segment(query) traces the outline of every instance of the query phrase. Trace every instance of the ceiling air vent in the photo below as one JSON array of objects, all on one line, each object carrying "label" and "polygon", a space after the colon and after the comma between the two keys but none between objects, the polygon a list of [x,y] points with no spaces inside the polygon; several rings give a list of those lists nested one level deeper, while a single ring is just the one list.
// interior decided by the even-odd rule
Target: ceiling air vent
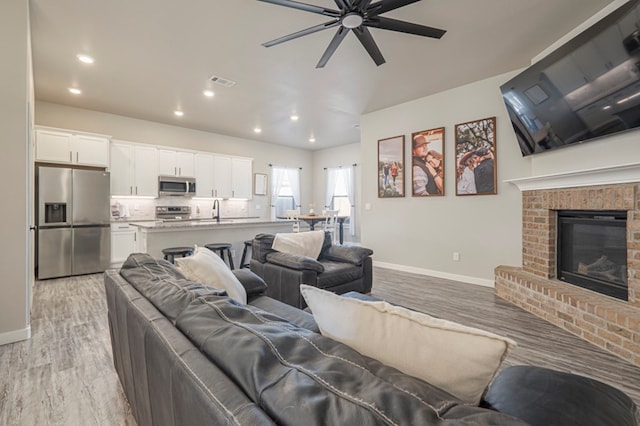
[{"label": "ceiling air vent", "polygon": [[222,85],[226,87],[232,87],[237,84],[236,83],[236,82],[225,78],[214,75],[209,78],[211,82]]}]

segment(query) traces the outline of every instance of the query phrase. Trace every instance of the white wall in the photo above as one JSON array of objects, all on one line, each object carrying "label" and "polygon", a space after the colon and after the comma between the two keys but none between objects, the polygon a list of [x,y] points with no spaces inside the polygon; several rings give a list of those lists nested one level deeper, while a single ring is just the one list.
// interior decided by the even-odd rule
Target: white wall
[{"label": "white wall", "polygon": [[[374,261],[385,266],[492,286],[494,268],[499,265],[521,265],[521,195],[516,187],[502,181],[530,175],[531,160],[522,158],[498,87],[516,73],[512,72],[383,110],[364,115],[361,120],[362,180],[362,207],[371,206],[362,213],[362,245],[374,250]],[[454,124],[497,116],[496,134],[498,194],[459,197],[455,195],[455,161]],[[445,126],[445,195],[441,197],[411,197],[411,132]],[[405,134],[405,197],[380,199],[377,195],[377,140]],[[453,252],[460,252],[460,262],[453,261]]]},{"label": "white wall", "polygon": [[[48,126],[111,135],[113,139],[168,146],[254,158],[253,173],[264,173],[270,175],[270,164],[284,166],[301,167],[301,205],[306,206],[312,202],[313,180],[312,152],[310,151],[201,131],[88,110],[43,102],[36,102],[35,119],[37,125]],[[264,196],[256,196],[249,202],[248,216],[269,217],[269,199]],[[260,209],[255,208],[259,205]]]},{"label": "white wall", "polygon": [[29,323],[29,230],[29,169],[28,165],[30,104],[32,97],[28,2],[20,0],[6,0],[0,3],[0,37],[3,41],[0,45],[0,76],[1,109],[0,120],[0,129],[2,129],[2,152],[5,159],[0,170],[0,180],[12,184],[3,186],[3,196],[6,208],[2,211],[0,231],[0,270],[2,274],[0,280],[0,345],[28,338],[30,334]]},{"label": "white wall", "polygon": [[[359,222],[361,214],[360,210],[361,202],[361,183],[360,144],[356,143],[322,150],[314,151],[313,156],[313,179],[314,185],[313,189],[314,199],[313,203],[317,212],[322,210],[325,204],[326,184],[326,173],[325,168],[344,167],[348,167],[357,164],[355,167],[356,208],[355,213],[355,239],[358,240],[360,236],[360,229]],[[303,212],[310,206],[303,205]],[[345,236],[347,231],[345,229]]]}]

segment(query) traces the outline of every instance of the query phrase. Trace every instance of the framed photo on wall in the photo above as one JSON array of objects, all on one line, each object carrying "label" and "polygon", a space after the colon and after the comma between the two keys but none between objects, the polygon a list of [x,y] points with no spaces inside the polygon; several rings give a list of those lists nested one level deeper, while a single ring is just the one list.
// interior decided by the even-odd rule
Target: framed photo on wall
[{"label": "framed photo on wall", "polygon": [[465,123],[457,124],[455,128],[456,170],[456,195],[478,195],[497,194],[497,174],[496,141],[495,133],[496,127],[496,117],[492,117]]},{"label": "framed photo on wall", "polygon": [[267,195],[267,190],[268,174],[256,173],[254,175],[254,194],[257,195]]},{"label": "framed photo on wall", "polygon": [[429,196],[444,196],[444,138],[445,130],[443,126],[439,128],[432,129],[412,133],[412,196],[416,197]]},{"label": "framed photo on wall", "polygon": [[378,198],[405,197],[404,182],[404,151],[405,135],[383,139],[378,141]]}]

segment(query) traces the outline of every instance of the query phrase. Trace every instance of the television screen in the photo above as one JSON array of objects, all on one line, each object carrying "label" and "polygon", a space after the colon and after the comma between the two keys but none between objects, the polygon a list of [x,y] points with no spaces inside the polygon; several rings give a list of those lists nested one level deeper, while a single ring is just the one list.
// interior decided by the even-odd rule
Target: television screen
[{"label": "television screen", "polygon": [[514,77],[500,88],[523,156],[546,151],[629,130],[640,126],[640,0],[634,0],[627,3],[558,49]]}]

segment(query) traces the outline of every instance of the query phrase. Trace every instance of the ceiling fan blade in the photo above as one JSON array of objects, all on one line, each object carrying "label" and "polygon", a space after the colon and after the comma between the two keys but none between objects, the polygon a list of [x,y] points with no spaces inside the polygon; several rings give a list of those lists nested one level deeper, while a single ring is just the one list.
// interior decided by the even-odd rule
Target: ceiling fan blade
[{"label": "ceiling fan blade", "polygon": [[372,0],[354,0],[354,2],[353,6],[358,9],[362,12],[364,13],[368,8]]},{"label": "ceiling fan blade", "polygon": [[365,26],[361,26],[353,29],[354,32],[377,66],[384,64],[386,62],[381,52],[375,42],[369,30]]},{"label": "ceiling fan blade", "polygon": [[347,10],[351,8],[351,1],[349,0],[334,0],[337,6],[342,10]]},{"label": "ceiling fan blade", "polygon": [[329,60],[340,44],[348,33],[349,29],[345,27],[341,26],[336,33],[333,38],[328,47],[317,64],[316,68],[323,68]]},{"label": "ceiling fan blade", "polygon": [[440,39],[446,32],[446,30],[439,29],[421,25],[378,16],[377,17],[367,19],[363,24],[370,27],[394,31]]},{"label": "ceiling fan blade", "polygon": [[369,16],[374,16],[385,13],[410,4],[417,2],[421,0],[382,0],[375,3],[369,7],[367,11],[369,14]]},{"label": "ceiling fan blade", "polygon": [[269,3],[292,8],[314,13],[321,14],[326,16],[335,17],[339,17],[342,12],[338,11],[304,3],[299,2],[291,0],[257,0]]},{"label": "ceiling fan blade", "polygon": [[310,34],[317,32],[340,25],[340,20],[331,21],[290,34],[270,41],[261,44],[265,47],[269,47],[288,41]]}]

